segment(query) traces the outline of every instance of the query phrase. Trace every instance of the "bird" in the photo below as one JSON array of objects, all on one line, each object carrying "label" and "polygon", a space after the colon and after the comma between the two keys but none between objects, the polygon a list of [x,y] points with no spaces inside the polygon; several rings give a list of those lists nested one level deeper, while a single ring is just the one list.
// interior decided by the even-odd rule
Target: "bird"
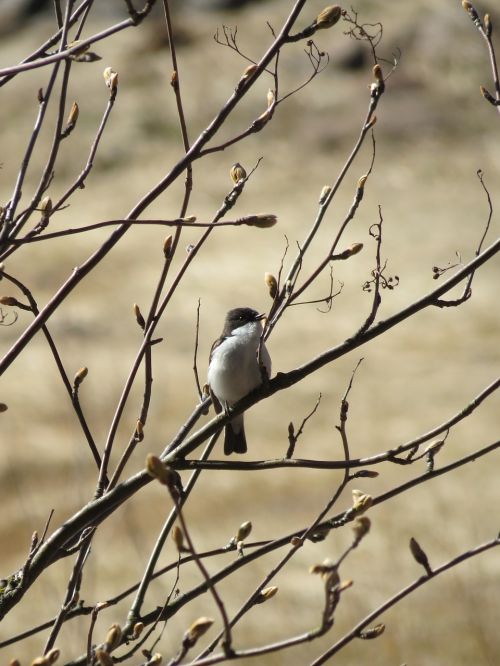
[{"label": "bird", "polygon": [[[265,344],[261,343],[262,327],[261,322],[265,315],[249,307],[238,307],[228,311],[225,318],[222,334],[213,344],[210,353],[207,378],[216,414],[232,406],[261,384],[263,379],[261,365],[269,378],[271,373],[271,359]],[[244,454],[247,450],[247,445],[244,427],[244,416],[240,413],[225,425],[224,453],[228,455],[235,453]],[[260,346],[260,366],[257,355]]]}]

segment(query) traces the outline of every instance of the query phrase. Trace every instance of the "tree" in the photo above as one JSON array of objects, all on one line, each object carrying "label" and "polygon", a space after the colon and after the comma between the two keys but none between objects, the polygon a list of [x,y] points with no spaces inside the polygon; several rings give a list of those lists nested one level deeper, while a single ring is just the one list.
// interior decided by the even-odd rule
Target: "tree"
[{"label": "tree", "polygon": [[[18,119],[8,106],[10,134],[26,142],[18,159],[18,143],[5,153],[4,172],[12,184],[2,209],[1,243],[4,403],[8,450],[4,480],[8,538],[20,531],[27,554],[3,580],[0,610],[4,631],[0,645],[13,657],[45,656],[36,663],[107,663],[126,661],[209,664],[282,651],[300,663],[322,663],[362,639],[381,638],[358,654],[377,654],[386,622],[398,626],[390,610],[406,598],[427,636],[433,632],[414,591],[440,585],[441,574],[485,559],[500,540],[489,510],[498,494],[488,468],[498,447],[493,399],[500,380],[491,376],[490,331],[498,330],[493,269],[500,243],[490,241],[495,196],[487,153],[494,131],[493,109],[471,93],[466,62],[459,63],[459,91],[437,71],[430,82],[444,100],[441,118],[462,128],[462,135],[424,136],[422,174],[436,171],[424,209],[409,194],[406,148],[419,120],[405,112],[397,135],[398,111],[388,109],[396,140],[391,151],[377,135],[399,76],[417,98],[416,62],[384,53],[383,25],[337,5],[313,10],[305,1],[247,8],[238,28],[221,25],[203,58],[198,44],[210,33],[195,10],[178,17],[191,30],[183,47],[167,0],[160,19],[149,1],[139,10],[125,1],[127,16],[107,25],[89,0],[78,5],[55,3],[56,32],[20,64],[0,69],[0,84],[20,106]],[[233,408],[214,417],[204,377],[210,340],[218,333],[223,312],[251,297],[268,306],[263,336],[272,352],[274,374]],[[220,458],[219,432],[232,416],[248,410],[250,456]],[[465,1],[463,6],[484,39],[490,55],[495,95],[481,87],[483,98],[499,110],[500,92],[490,20]],[[471,650],[481,641],[486,664],[489,600]],[[459,162],[475,146],[471,160],[485,159],[475,178]],[[475,221],[456,232],[460,209],[474,211]],[[27,133],[24,113],[37,99],[35,123]],[[468,585],[466,609],[475,613],[475,585]],[[106,96],[98,118],[95,81]],[[143,50],[157,48],[155,29],[169,38],[161,50]],[[477,124],[488,131],[488,144],[478,144]],[[478,587],[482,599],[489,575],[480,571]],[[355,89],[346,115],[342,90]],[[443,46],[461,53],[457,36]],[[455,179],[462,171],[468,174],[457,192]],[[485,360],[466,359],[464,346]],[[423,14],[423,25],[444,25]],[[455,12],[471,42],[470,26]],[[37,527],[26,547],[28,523]],[[360,63],[360,73],[339,66]],[[434,623],[441,633],[452,620]],[[396,219],[402,213],[420,227]],[[457,114],[460,103],[472,119]]]}]

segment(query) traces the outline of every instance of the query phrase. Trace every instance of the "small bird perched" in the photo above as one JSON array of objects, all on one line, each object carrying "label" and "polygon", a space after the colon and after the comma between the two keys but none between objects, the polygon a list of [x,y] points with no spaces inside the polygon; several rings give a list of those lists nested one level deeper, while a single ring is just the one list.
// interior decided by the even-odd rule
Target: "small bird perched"
[{"label": "small bird perched", "polygon": [[[233,405],[262,383],[261,368],[257,357],[262,331],[261,321],[265,316],[250,308],[244,307],[230,310],[226,316],[222,333],[211,348],[208,372],[208,380],[216,412],[220,413],[223,408]],[[244,426],[244,418],[242,414],[233,418],[225,427],[224,451],[226,455],[233,453],[246,453],[247,447]],[[267,348],[262,344],[260,354],[260,362],[270,377],[271,361]]]}]

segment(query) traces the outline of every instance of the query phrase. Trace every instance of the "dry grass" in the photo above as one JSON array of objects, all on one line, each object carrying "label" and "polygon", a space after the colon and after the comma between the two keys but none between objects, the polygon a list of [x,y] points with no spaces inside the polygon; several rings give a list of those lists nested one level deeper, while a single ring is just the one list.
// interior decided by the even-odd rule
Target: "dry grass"
[{"label": "dry grass", "polygon": [[[500,197],[500,164],[494,110],[479,98],[478,85],[489,81],[486,53],[458,2],[441,8],[427,1],[418,6],[359,3],[363,18],[383,21],[385,53],[398,45],[404,56],[378,112],[376,165],[361,209],[345,241],[363,241],[366,249],[334,273],[346,286],[328,316],[311,307],[292,308],[269,342],[275,371],[290,369],[350,336],[367,313],[371,301],[360,288],[372,267],[373,246],[367,231],[382,205],[385,229],[384,255],[402,283],[394,292],[383,293],[381,319],[433,288],[431,267],[452,261],[456,250],[471,259],[487,216],[486,200],[474,173],[482,168],[495,205]],[[197,399],[191,370],[197,300],[201,299],[200,373],[204,376],[210,342],[218,333],[223,313],[234,305],[270,306],[262,274],[278,270],[287,235],[292,250],[310,228],[321,187],[334,179],[356,137],[365,109],[370,67],[350,73],[335,64],[351,46],[339,31],[324,31],[317,42],[333,56],[329,69],[300,95],[280,107],[272,125],[252,139],[194,165],[195,188],[189,212],[204,221],[215,211],[230,187],[228,168],[237,160],[250,167],[263,155],[264,161],[249,184],[235,213],[274,212],[281,222],[271,230],[224,229],[213,235],[189,272],[158,331],[165,341],[156,347],[153,400],[144,442],[130,463],[129,474],[141,468],[147,451],[159,452],[191,410]],[[359,356],[365,357],[352,391],[349,429],[353,456],[368,455],[402,443],[440,423],[467,404],[499,372],[497,258],[476,277],[473,299],[459,309],[429,310],[248,413],[249,458],[278,457],[285,452],[288,421],[300,422],[322,392],[323,400],[298,447],[300,457],[340,457],[340,442],[335,429],[340,399]],[[113,118],[87,186],[52,223],[55,229],[123,216],[181,154],[167,51],[153,48],[158,30],[145,26],[100,43],[101,63],[78,66],[71,94],[82,107],[78,127],[67,143],[53,187],[55,199],[80,170],[107,97],[100,71],[109,64],[120,72],[120,90]],[[44,340],[38,336],[1,381],[2,398],[10,407],[2,417],[1,499],[4,518],[0,525],[1,575],[9,574],[22,564],[33,530],[41,530],[51,507],[56,526],[93,495],[95,471]],[[373,533],[345,565],[342,576],[355,579],[332,632],[318,643],[258,660],[263,664],[308,663],[360,617],[421,573],[408,552],[409,536],[417,536],[435,565],[494,535],[498,502],[497,453],[372,510]],[[70,375],[84,364],[90,371],[80,395],[97,441],[102,442],[141,337],[130,310],[134,301],[147,308],[160,270],[164,230],[135,227],[49,322]],[[499,564],[490,553],[433,582],[383,618],[389,628],[375,643],[358,641],[339,657],[339,663],[494,665],[499,652],[498,603],[492,582],[498,579]],[[252,519],[256,541],[310,523],[335,489],[336,473],[294,470],[254,474],[215,472],[204,474],[186,513],[197,546],[205,549],[226,543],[242,520]],[[188,40],[178,52],[191,140],[203,128],[230,93],[245,64],[210,38],[217,25],[238,22],[243,48],[258,55],[269,40],[265,19],[277,26],[289,3],[271,2],[252,5],[238,14],[183,12],[177,17]],[[99,602],[139,579],[169,505],[160,489],[148,487],[118,512],[95,543],[80,597],[87,603]],[[310,564],[338,554],[351,538],[341,530],[315,546],[308,544],[278,580],[279,596],[251,612],[235,633],[238,646],[262,643],[317,626],[322,600],[321,584],[306,572]],[[96,232],[46,244],[34,244],[13,256],[7,269],[31,286],[40,306],[107,234]],[[47,72],[40,70],[18,78],[3,90],[0,120],[3,129],[1,200],[7,200],[34,117],[36,88],[45,85]],[[0,638],[55,615],[70,565],[66,560],[52,567],[0,626]],[[498,397],[494,397],[453,431],[438,463],[446,463],[498,437]],[[313,248],[304,275],[320,259],[332,233],[350,205],[356,181],[370,163],[368,148],[357,160]],[[15,63],[42,40],[50,28],[42,21],[3,40],[2,63]],[[237,582],[220,586],[230,612],[235,611],[278,555],[242,571]],[[180,633],[197,614],[215,615],[211,598],[203,597],[169,624],[159,649],[167,655],[176,649]],[[224,137],[245,126],[264,107],[265,81],[229,122]],[[378,479],[363,482],[364,490],[375,495],[416,474],[413,469],[385,465]],[[86,621],[70,623],[60,635],[65,658],[81,654]],[[150,207],[149,216],[174,217],[178,212],[182,181]],[[132,395],[116,446],[115,460],[127,440],[142,397],[139,385]],[[31,319],[22,311],[15,325],[1,329],[0,347],[5,351]],[[283,86],[307,73],[299,47],[286,66]],[[26,659],[42,651],[40,635],[1,655]],[[153,588],[146,608],[162,603],[172,578]],[[127,604],[107,615],[95,633],[99,638],[109,623],[124,620]],[[178,587],[183,591],[199,577],[194,569],[183,574]],[[311,291],[310,298],[325,295],[328,279]],[[30,172],[26,194],[37,182],[37,166]],[[199,233],[186,230],[181,244],[186,247]],[[347,507],[351,498],[343,497],[339,509]]]}]

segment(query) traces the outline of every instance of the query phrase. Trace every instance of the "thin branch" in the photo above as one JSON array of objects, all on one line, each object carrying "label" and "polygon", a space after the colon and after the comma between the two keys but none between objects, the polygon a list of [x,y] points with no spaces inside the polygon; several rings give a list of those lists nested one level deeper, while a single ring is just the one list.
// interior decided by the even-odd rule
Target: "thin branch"
[{"label": "thin branch", "polygon": [[85,540],[81,545],[74,567],[67,585],[66,594],[61,608],[52,627],[44,649],[44,655],[53,647],[61,628],[68,613],[71,608],[75,603],[76,596],[80,587],[83,568],[90,552],[90,548],[92,537],[94,533],[92,530]]},{"label": "thin branch", "polygon": [[184,535],[188,544],[189,550],[192,555],[197,566],[206,582],[207,587],[213,598],[221,616],[224,629],[224,638],[223,647],[225,655],[229,658],[233,655],[231,627],[224,604],[216,588],[212,577],[206,568],[202,560],[197,553],[190,535],[181,507],[179,500],[172,495],[175,499],[178,518]]},{"label": "thin branch", "polygon": [[[142,606],[144,602],[147,590],[151,582],[156,576],[154,571],[169,534],[177,517],[179,507],[176,506],[170,513],[163,527],[152,551],[141,581],[137,588],[137,593],[128,613],[128,622],[124,633],[126,634],[140,618]],[[186,502],[199,477],[201,470],[195,470],[189,479],[184,489],[183,496],[180,501],[180,507]],[[212,438],[202,454],[200,460],[207,461],[220,434],[216,434]]]},{"label": "thin branch", "polygon": [[335,654],[353,640],[359,637],[361,632],[388,609],[394,606],[417,589],[434,579],[439,575],[480,554],[500,545],[500,537],[498,536],[493,539],[483,544],[464,552],[433,570],[433,576],[425,575],[420,577],[394,595],[369,614],[332,646],[319,657],[311,663],[311,666],[319,666],[325,663]]},{"label": "thin branch", "polygon": [[296,444],[299,438],[302,434],[305,426],[308,420],[315,414],[319,407],[322,398],[322,394],[320,393],[315,404],[313,408],[304,418],[297,432],[296,433],[292,422],[290,422],[288,429],[288,434],[289,446],[286,453],[286,459],[291,459],[294,454]]},{"label": "thin branch", "polygon": [[500,113],[500,84],[499,73],[494,46],[492,40],[493,26],[489,14],[485,15],[485,19],[484,24],[481,20],[476,9],[470,2],[462,3],[469,16],[481,35],[486,40],[489,55],[495,89],[495,98],[481,85],[481,93],[485,99],[497,108],[497,112]]},{"label": "thin branch", "polygon": [[[383,494],[373,498],[372,507],[382,503],[416,486],[445,474],[500,449],[500,441],[497,441],[432,472],[426,472],[415,478],[398,486]],[[218,582],[251,561],[284,546],[288,547],[293,537],[301,537],[307,529],[302,528],[294,532],[274,540],[261,543],[246,545],[246,553],[221,571],[213,575],[213,579]],[[171,607],[161,616],[165,620],[172,616],[179,608],[206,591],[205,585],[195,588],[175,601]],[[356,514],[349,510],[314,526],[317,532],[334,529],[343,525]],[[52,620],[4,641],[0,642],[0,648],[5,647],[19,641],[52,625],[55,621]],[[114,605],[138,588],[135,585],[114,598],[107,601],[107,605]],[[93,611],[93,606],[72,610],[68,619],[81,615],[89,614]],[[177,567],[177,562],[164,568],[153,574],[154,578]],[[150,613],[140,618],[147,625],[156,620],[156,615]],[[227,552],[226,548],[200,554],[203,558]],[[127,484],[138,483],[140,474],[133,477]],[[182,558],[181,563],[192,561],[191,557]],[[123,485],[115,489],[115,493],[123,492]],[[255,551],[250,554],[247,550],[256,547]],[[94,503],[102,504],[103,497]],[[93,521],[98,516],[97,512],[89,522]],[[60,530],[57,536],[59,541],[61,537]],[[76,660],[74,664],[78,664],[83,662]],[[49,539],[54,541],[55,534]],[[81,513],[76,517],[81,520]],[[147,481],[151,481],[151,477],[147,477]]]},{"label": "thin branch", "polygon": [[193,371],[198,394],[200,401],[202,398],[203,394],[199,378],[197,363],[197,357],[199,342],[200,313],[201,300],[199,298],[198,300],[196,317],[195,340],[193,355]]},{"label": "thin branch", "polygon": [[[307,0],[296,0],[294,5],[279,34],[262,58],[253,77],[235,91],[213,120],[198,137],[189,150],[172,168],[166,176],[136,204],[127,217],[136,220],[140,214],[184,172],[188,164],[199,158],[201,150],[220,129],[228,116],[244,96],[263,70],[283,45],[289,32]],[[63,284],[32,323],[24,332],[0,361],[0,374],[4,372],[12,363],[59,306],[80,282],[87,276],[114,247],[130,228],[130,224],[126,223],[113,232],[103,244],[80,266],[75,269],[72,274]]]},{"label": "thin branch", "polygon": [[[483,172],[480,168],[477,172],[477,176],[484,191],[487,199],[488,209],[488,216],[484,231],[482,235],[478,246],[475,253],[475,257],[481,253],[482,247],[489,229],[493,213],[493,206],[489,192],[484,182]],[[466,301],[471,297],[472,293],[471,287],[474,276],[474,272],[472,272],[469,277],[464,287],[462,296],[457,299],[451,300],[438,299],[435,303],[436,306],[441,307],[455,307]],[[439,273],[434,272],[434,276],[439,276]]]},{"label": "thin branch", "polygon": [[74,44],[56,53],[32,60],[28,60],[20,64],[3,68],[0,69],[0,77],[5,77],[15,75],[23,72],[53,64],[59,64],[61,61],[81,53],[84,48],[103,40],[123,30],[135,26],[134,22],[129,18],[105,29],[87,38],[79,40],[78,44]]},{"label": "thin branch", "polygon": [[[43,325],[42,331],[46,339],[55,362],[62,381],[67,393],[70,398],[72,405],[97,466],[99,468],[101,464],[101,459],[96,444],[89,427],[78,399],[75,395],[72,386],[56,345],[46,325]],[[20,289],[26,297],[30,305],[30,309],[36,317],[39,312],[37,304],[30,290],[21,282],[13,276],[3,271],[2,276]]]},{"label": "thin branch", "polygon": [[[117,88],[110,92],[106,107],[95,137],[92,144],[87,161],[82,171],[76,180],[62,196],[53,206],[52,213],[61,209],[64,204],[73,193],[84,185],[86,179],[92,168],[97,150],[116,98]],[[18,240],[13,237],[20,231],[17,225],[9,238],[9,244],[13,246],[4,252],[0,257],[1,260],[5,260],[20,245],[25,243],[68,235],[75,233],[80,233],[80,230],[90,230],[85,228],[65,230],[42,235],[38,235],[44,228],[36,227],[23,238]],[[100,227],[92,225],[89,225],[91,229]],[[18,223],[22,223],[22,216]]]},{"label": "thin branch", "polygon": [[[202,235],[198,241],[190,250],[167,292],[163,298],[149,324],[144,332],[144,339],[138,351],[124,386],[110,426],[104,449],[100,474],[96,495],[101,494],[104,488],[104,481],[111,452],[120,420],[141,363],[147,347],[151,345],[151,338],[162,316],[164,311],[191,263],[195,258],[214,228],[218,225],[220,221],[235,204],[242,192],[245,184],[260,164],[260,158],[256,165],[246,177],[236,183],[230,192],[225,198],[221,206],[214,216],[212,223]],[[170,257],[170,250],[167,256]]]}]

